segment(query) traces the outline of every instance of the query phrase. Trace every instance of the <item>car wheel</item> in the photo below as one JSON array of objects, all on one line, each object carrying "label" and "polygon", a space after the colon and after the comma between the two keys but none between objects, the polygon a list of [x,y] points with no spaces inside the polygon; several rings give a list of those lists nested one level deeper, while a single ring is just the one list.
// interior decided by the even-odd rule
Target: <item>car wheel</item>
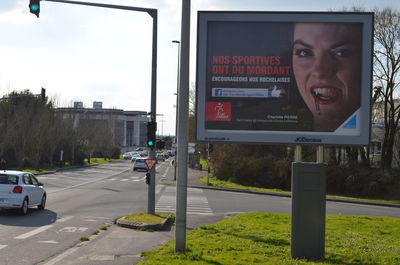
[{"label": "car wheel", "polygon": [[41,202],[41,203],[42,204],[38,205],[38,209],[40,210],[44,210],[45,209],[46,201],[46,195],[43,195]]},{"label": "car wheel", "polygon": [[22,215],[22,216],[27,214],[28,210],[28,200],[29,199],[25,198],[20,209],[19,210],[19,214]]}]

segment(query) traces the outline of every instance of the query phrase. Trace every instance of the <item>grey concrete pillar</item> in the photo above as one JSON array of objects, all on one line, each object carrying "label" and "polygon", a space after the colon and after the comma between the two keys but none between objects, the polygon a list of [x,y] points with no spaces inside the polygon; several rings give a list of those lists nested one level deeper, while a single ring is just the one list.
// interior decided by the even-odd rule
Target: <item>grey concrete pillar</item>
[{"label": "grey concrete pillar", "polygon": [[319,163],[295,163],[292,163],[292,204],[291,227],[291,254],[293,258],[319,259],[324,257],[325,249],[325,238],[326,186],[326,165]]}]

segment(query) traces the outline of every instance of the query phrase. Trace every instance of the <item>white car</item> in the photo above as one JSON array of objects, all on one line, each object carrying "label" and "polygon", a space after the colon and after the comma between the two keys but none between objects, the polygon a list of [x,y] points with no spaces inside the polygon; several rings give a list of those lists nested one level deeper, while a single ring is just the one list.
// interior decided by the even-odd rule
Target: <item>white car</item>
[{"label": "white car", "polygon": [[145,162],[145,159],[143,158],[137,158],[134,163],[133,167],[133,171],[137,171],[138,170],[147,172],[148,170],[147,166]]},{"label": "white car", "polygon": [[137,158],[141,158],[141,155],[139,153],[136,153],[132,154],[131,162],[135,162]]},{"label": "white car", "polygon": [[129,160],[133,157],[132,156],[131,152],[125,152],[123,155],[123,159],[127,160],[128,158]]},{"label": "white car", "polygon": [[26,215],[29,207],[37,206],[41,210],[45,209],[46,199],[46,192],[43,187],[43,184],[38,181],[33,174],[27,172],[3,170],[5,171],[0,171],[0,209],[17,209],[20,215]]}]

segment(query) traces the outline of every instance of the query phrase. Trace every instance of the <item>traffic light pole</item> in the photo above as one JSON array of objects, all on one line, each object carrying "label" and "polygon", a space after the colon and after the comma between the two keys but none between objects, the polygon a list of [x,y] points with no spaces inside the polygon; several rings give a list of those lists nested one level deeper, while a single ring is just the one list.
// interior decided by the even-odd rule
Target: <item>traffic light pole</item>
[{"label": "traffic light pole", "polygon": [[[64,0],[41,0],[41,1],[80,5],[98,7],[115,9],[144,12],[148,13],[153,19],[152,51],[152,68],[151,91],[151,103],[150,118],[151,122],[156,123],[156,94],[157,90],[156,86],[157,62],[157,35],[158,13],[157,9],[126,6],[106,4],[83,2]],[[147,211],[150,215],[155,213],[155,182],[156,178],[155,173],[155,168],[154,166],[150,172],[150,182],[148,190],[148,206]],[[155,148],[149,148],[149,158],[155,159]]]}]

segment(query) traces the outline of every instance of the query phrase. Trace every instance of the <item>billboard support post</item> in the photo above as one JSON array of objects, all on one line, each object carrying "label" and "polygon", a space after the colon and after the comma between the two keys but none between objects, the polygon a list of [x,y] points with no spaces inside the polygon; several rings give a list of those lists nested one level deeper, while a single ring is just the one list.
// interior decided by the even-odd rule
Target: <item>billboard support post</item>
[{"label": "billboard support post", "polygon": [[295,150],[295,162],[301,162],[302,160],[302,147],[300,145],[296,145]]},{"label": "billboard support post", "polygon": [[318,146],[317,149],[317,163],[324,163],[324,147],[322,146]]}]

